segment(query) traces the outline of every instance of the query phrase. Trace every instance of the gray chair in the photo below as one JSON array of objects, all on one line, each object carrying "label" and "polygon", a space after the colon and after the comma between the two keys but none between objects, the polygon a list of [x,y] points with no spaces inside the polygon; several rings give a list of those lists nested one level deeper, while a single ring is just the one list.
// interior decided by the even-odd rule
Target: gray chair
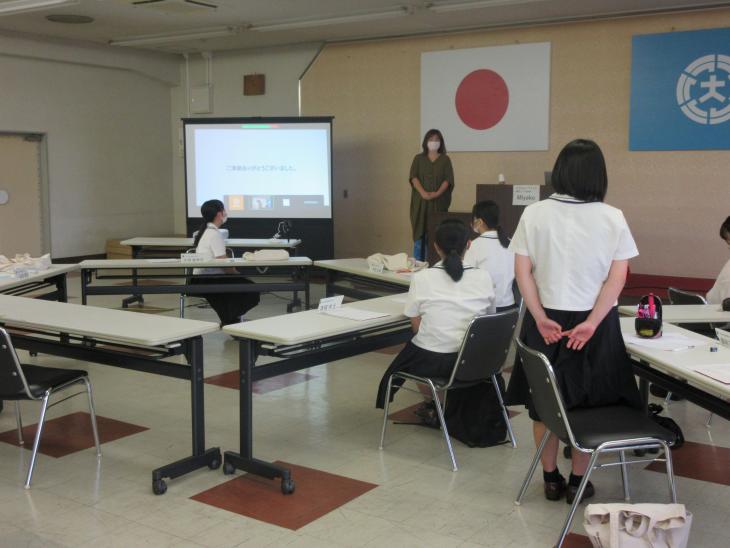
[{"label": "gray chair", "polygon": [[[497,314],[478,316],[471,320],[461,345],[450,378],[436,378],[422,377],[405,372],[399,372],[390,376],[386,394],[380,444],[380,449],[383,449],[388,419],[391,391],[395,380],[412,381],[429,387],[448,450],[453,471],[458,469],[444,417],[442,405],[439,399],[439,394],[444,393],[444,402],[449,389],[469,387],[484,382],[491,382],[495,388],[512,446],[516,448],[516,441],[511,424],[496,377],[504,364],[513,336],[519,312],[517,307]],[[402,390],[419,392],[406,387],[401,387]]]},{"label": "gray chair", "polygon": [[[185,318],[186,299],[187,295],[181,292],[179,299],[179,318]],[[185,284],[190,286],[193,275],[193,268],[189,267],[184,269],[185,273]],[[235,258],[235,254],[232,248],[226,248],[226,256],[230,259]],[[190,248],[183,253],[196,253],[196,248]],[[194,239],[197,231],[192,234]]]},{"label": "gray chair", "polygon": [[[41,409],[25,484],[26,489],[30,488],[47,409],[72,397],[85,393],[87,394],[93,435],[98,458],[101,454],[91,385],[86,371],[34,366],[20,363],[8,332],[0,327],[0,400],[15,401],[19,445],[24,445],[19,400],[41,401]],[[54,394],[82,383],[86,390],[65,397],[49,405],[49,398]]]},{"label": "gray chair", "polygon": [[[644,411],[623,405],[615,405],[593,408],[577,408],[566,411],[556,382],[552,366],[544,355],[529,348],[517,339],[517,345],[529,386],[533,405],[547,429],[538,447],[531,465],[514,504],[520,505],[537,466],[551,432],[563,442],[570,446],[572,450],[590,454],[588,467],[579,487],[556,546],[560,547],[569,531],[592,471],[597,468],[620,466],[622,476],[625,500],[630,500],[627,464],[647,463],[662,459],[646,459],[626,461],[625,451],[659,448],[664,450],[670,498],[672,502],[677,502],[670,448],[676,439],[674,434],[660,426],[649,418]],[[619,462],[597,464],[598,456],[606,453],[619,453]]]}]

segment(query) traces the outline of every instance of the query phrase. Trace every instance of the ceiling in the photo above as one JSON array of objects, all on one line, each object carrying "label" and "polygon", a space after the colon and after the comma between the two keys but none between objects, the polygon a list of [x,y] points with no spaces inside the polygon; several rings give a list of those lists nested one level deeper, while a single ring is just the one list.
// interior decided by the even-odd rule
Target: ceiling
[{"label": "ceiling", "polygon": [[[77,0],[53,6],[47,4],[64,0],[0,0],[0,31],[10,31],[46,37],[52,37],[177,53],[270,47],[312,42],[340,41],[441,32],[465,29],[543,23],[666,11],[685,10],[729,6],[730,2],[714,2],[706,0],[519,0],[323,0]],[[59,24],[46,20],[46,16],[60,14],[86,15],[95,18],[91,24]],[[17,12],[13,9],[29,7],[34,11]]]}]

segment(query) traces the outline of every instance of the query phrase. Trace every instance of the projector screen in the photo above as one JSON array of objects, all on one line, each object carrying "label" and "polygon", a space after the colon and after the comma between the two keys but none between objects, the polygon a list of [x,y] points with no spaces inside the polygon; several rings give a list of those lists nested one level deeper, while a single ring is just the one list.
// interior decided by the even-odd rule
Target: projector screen
[{"label": "projector screen", "polygon": [[210,199],[220,199],[225,205],[230,218],[332,219],[331,198],[332,191],[331,172],[331,119],[301,119],[291,118],[283,122],[278,119],[230,119],[187,119],[184,126],[187,204],[187,217],[200,217],[200,205]]}]

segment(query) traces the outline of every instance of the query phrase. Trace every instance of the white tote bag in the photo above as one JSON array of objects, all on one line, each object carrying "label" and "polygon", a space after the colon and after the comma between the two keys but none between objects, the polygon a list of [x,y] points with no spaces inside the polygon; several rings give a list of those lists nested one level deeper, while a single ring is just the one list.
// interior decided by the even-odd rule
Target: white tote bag
[{"label": "white tote bag", "polygon": [[617,503],[613,504],[589,504],[584,511],[584,527],[594,548],[687,548],[692,519],[692,514],[688,512],[683,504],[634,504]]}]

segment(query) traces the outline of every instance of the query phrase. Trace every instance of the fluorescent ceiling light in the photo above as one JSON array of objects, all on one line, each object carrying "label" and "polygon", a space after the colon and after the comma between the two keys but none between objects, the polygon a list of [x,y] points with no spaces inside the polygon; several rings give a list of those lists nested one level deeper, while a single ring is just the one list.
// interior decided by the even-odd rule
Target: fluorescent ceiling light
[{"label": "fluorescent ceiling light", "polygon": [[9,15],[28,12],[69,5],[79,4],[79,0],[12,0],[0,3],[0,15]]},{"label": "fluorescent ceiling light", "polygon": [[525,4],[536,3],[546,1],[544,0],[482,0],[480,1],[469,1],[450,3],[438,3],[428,6],[428,9],[434,12],[439,13],[477,9]]},{"label": "fluorescent ceiling light", "polygon": [[283,21],[278,23],[255,25],[251,26],[250,30],[265,32],[302,29],[333,25],[363,22],[394,18],[405,16],[412,12],[406,7],[402,7],[395,10],[381,12],[367,13],[327,18],[323,19],[304,19]]},{"label": "fluorescent ceiling light", "polygon": [[110,46],[133,46],[156,45],[219,37],[223,37],[237,34],[242,31],[242,27],[230,26],[225,26],[221,27],[212,27],[173,33],[141,35],[125,38],[116,39],[109,42]]}]

